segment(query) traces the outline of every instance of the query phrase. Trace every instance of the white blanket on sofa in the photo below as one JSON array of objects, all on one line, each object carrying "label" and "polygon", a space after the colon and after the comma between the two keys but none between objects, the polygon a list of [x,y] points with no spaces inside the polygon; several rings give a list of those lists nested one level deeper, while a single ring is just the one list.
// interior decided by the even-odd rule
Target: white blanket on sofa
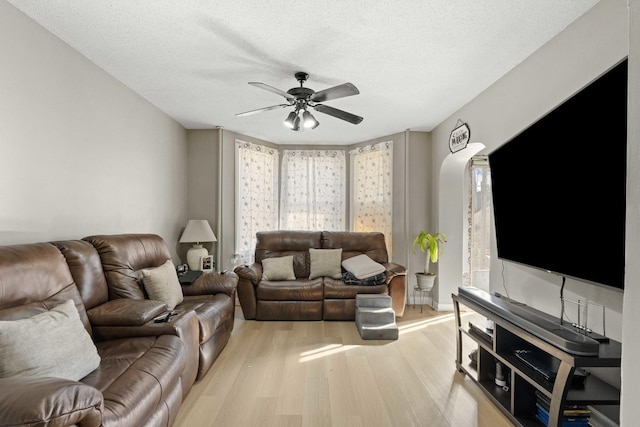
[{"label": "white blanket on sofa", "polygon": [[381,264],[374,261],[369,256],[362,254],[349,258],[342,261],[342,267],[354,275],[357,279],[365,279],[385,272],[386,268]]}]

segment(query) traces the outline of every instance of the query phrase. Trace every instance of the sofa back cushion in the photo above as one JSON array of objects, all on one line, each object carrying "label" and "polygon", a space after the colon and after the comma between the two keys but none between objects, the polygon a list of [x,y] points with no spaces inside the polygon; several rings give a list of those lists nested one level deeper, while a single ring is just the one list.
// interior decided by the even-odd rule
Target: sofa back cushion
[{"label": "sofa back cushion", "polygon": [[378,263],[388,263],[388,256],[384,234],[380,232],[344,232],[324,231],[322,234],[322,248],[329,249],[333,249],[342,248],[342,260],[344,260],[359,255],[364,254],[373,260]]},{"label": "sofa back cushion", "polygon": [[87,331],[91,334],[91,328],[81,296],[72,276],[63,254],[52,243],[36,243],[30,244],[7,246],[0,246],[0,320],[15,320],[27,318],[45,312],[71,298]]},{"label": "sofa back cushion", "polygon": [[159,267],[172,258],[168,246],[161,236],[150,234],[119,234],[117,235],[99,235],[89,236],[82,239],[92,244],[99,254],[108,286],[110,300],[119,298],[140,299],[147,299],[142,280],[142,270]]},{"label": "sofa back cushion", "polygon": [[86,311],[108,301],[108,289],[105,276],[99,255],[93,246],[88,242],[81,240],[68,240],[66,241],[58,241],[52,242],[64,256],[73,278],[78,288],[86,309]]},{"label": "sofa back cushion", "polygon": [[321,248],[321,240],[322,232],[318,231],[301,231],[278,230],[274,231],[263,231],[256,234],[257,240],[255,254],[255,261],[260,264],[266,258],[293,256],[293,265],[295,277],[308,279],[310,274],[310,258],[309,249],[313,248],[317,249]]}]

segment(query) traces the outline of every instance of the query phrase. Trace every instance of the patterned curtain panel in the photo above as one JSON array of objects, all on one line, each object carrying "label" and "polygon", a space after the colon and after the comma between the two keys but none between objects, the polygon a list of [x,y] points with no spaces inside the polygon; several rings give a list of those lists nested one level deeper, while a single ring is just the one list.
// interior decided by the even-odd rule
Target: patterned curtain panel
[{"label": "patterned curtain panel", "polygon": [[353,231],[378,231],[384,233],[388,251],[391,257],[392,241],[392,167],[393,163],[392,154],[392,141],[360,147],[351,151],[352,171],[353,180],[352,185],[352,193]]},{"label": "patterned curtain panel", "polygon": [[277,150],[264,146],[236,140],[236,251],[240,256],[243,262],[253,262],[256,240],[256,232],[273,230],[277,229],[278,223],[278,163],[279,155]]},{"label": "patterned curtain panel", "polygon": [[345,198],[346,162],[344,150],[284,150],[282,161],[281,186],[280,229],[297,230],[314,230],[345,231]]}]

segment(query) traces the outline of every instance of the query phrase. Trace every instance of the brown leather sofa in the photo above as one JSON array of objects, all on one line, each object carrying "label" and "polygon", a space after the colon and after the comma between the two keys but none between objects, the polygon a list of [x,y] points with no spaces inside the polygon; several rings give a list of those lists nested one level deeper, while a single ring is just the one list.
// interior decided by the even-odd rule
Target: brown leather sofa
[{"label": "brown leather sofa", "polygon": [[[199,327],[199,355],[197,379],[202,379],[229,340],[234,324],[237,277],[233,272],[224,275],[214,274],[203,274],[191,285],[183,286],[184,301],[174,308],[178,311],[194,311],[197,315]],[[121,234],[119,235],[96,235],[82,238],[94,246],[100,258],[108,286],[110,300],[124,299],[145,300],[147,296],[141,283],[140,270],[157,267],[172,258],[164,240],[159,236],[151,234]]]},{"label": "brown leather sofa", "polygon": [[[186,296],[183,305],[175,308],[179,313],[168,323],[154,323],[153,318],[167,312],[167,305],[159,301],[118,297],[111,278],[105,272],[113,266],[101,258],[93,244],[86,240],[71,240],[0,247],[0,320],[24,319],[45,312],[70,299],[74,302],[84,327],[90,335],[100,357],[99,367],[79,381],[50,377],[26,377],[16,375],[0,379],[0,426],[116,426],[120,427],[171,426],[182,402],[202,369],[210,366],[226,343],[233,324],[233,310],[237,277],[233,274],[224,277],[224,284],[219,283],[219,275],[203,275],[185,294],[203,294]],[[158,262],[168,255],[165,241],[154,235],[104,236],[104,241],[115,239],[122,245],[112,245],[114,259],[128,259],[132,262],[120,272],[135,281],[140,268],[149,268],[152,258]],[[67,363],[75,364],[72,357]]]},{"label": "brown leather sofa", "polygon": [[[245,319],[266,320],[355,320],[355,299],[357,294],[389,294],[392,299],[392,306],[397,317],[402,317],[405,307],[406,268],[398,264],[389,261],[383,233],[308,231],[280,231],[258,232],[255,253],[255,262],[250,265],[239,266],[235,270],[239,278],[238,285],[238,296]],[[343,281],[325,277],[310,279],[310,248],[319,249],[342,249],[342,260],[363,254],[386,267],[384,284],[372,286],[354,285],[347,285]],[[262,261],[267,258],[288,256],[293,255],[293,263],[296,280],[276,281],[262,280]]]}]

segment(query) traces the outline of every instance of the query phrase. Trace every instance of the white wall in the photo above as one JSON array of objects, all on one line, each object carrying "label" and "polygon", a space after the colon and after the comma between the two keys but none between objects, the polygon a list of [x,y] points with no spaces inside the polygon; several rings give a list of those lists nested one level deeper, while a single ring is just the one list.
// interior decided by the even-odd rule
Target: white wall
[{"label": "white wall", "polygon": [[[200,130],[187,130],[187,180],[188,184],[187,197],[187,219],[207,219],[218,240],[220,234],[217,220],[219,204],[217,195],[219,190],[219,144],[218,138],[221,131],[214,129],[204,129]],[[218,271],[222,270],[218,256],[218,242],[208,242],[203,244],[216,261],[216,266]],[[182,261],[186,263],[186,253],[193,243],[180,244],[178,254]]]},{"label": "white wall", "polygon": [[0,138],[0,245],[80,238],[90,234],[106,233],[149,232],[163,235],[173,250],[185,221],[186,203],[186,131],[181,126],[6,2],[0,2]]},{"label": "white wall", "polygon": [[[597,77],[628,54],[627,0],[603,0],[561,33],[533,54],[463,108],[451,116],[432,132],[434,147],[434,171],[439,170],[441,165],[449,154],[448,138],[458,119],[468,123],[471,129],[472,142],[481,141],[486,147],[486,154],[507,141]],[[552,314],[560,314],[559,292],[561,277],[505,262],[504,267],[505,284],[511,297]],[[575,298],[578,294],[584,298],[606,305],[607,334],[615,339],[621,339],[622,293],[573,280],[566,280],[565,297]],[[455,292],[462,279],[462,271],[458,269],[447,269],[441,260],[439,271],[439,284],[447,290],[440,289],[440,297],[450,300],[450,292]],[[447,222],[456,217],[440,210],[438,230],[448,232],[449,238],[461,240],[462,224]],[[497,259],[495,245],[492,249],[491,289],[504,293],[502,274],[503,264]],[[448,196],[447,183],[442,183],[442,189],[437,175],[433,177],[435,195],[440,190],[439,203]]]},{"label": "white wall", "polygon": [[[640,311],[637,306],[640,299],[640,285],[638,281],[640,274],[640,265],[637,261],[640,257],[640,185],[640,167],[640,122],[636,119],[628,122],[627,200],[626,247],[626,270],[624,302],[623,307],[624,316],[622,328],[623,356],[622,371],[623,375],[622,386],[621,426],[631,426],[637,424],[636,404],[640,401],[640,365],[637,358],[640,353]],[[633,118],[640,117],[640,0],[629,0],[630,13],[629,32],[630,47],[629,52],[629,106],[628,117]]]},{"label": "white wall", "polygon": [[[454,114],[432,131],[434,172],[438,170],[449,154],[447,140],[458,119],[469,124],[473,142],[481,142],[487,147],[484,153],[488,153],[503,144],[628,55],[628,13],[626,0],[601,0],[597,5],[460,110]],[[510,297],[556,316],[560,313],[560,277],[512,263],[498,261],[494,242],[491,253],[491,290],[504,293],[507,288]],[[624,293],[569,279],[566,283],[565,297],[586,299],[606,306],[606,334],[613,339],[622,340],[623,328],[627,336],[630,325],[636,328],[637,320],[627,308],[623,319],[623,298],[626,307],[631,307],[639,298],[633,288],[636,275],[629,267],[631,263],[627,262],[626,289]],[[433,189],[440,207],[438,218],[438,230],[448,232],[450,239],[462,240],[463,224],[456,220],[456,214],[446,210],[446,199],[452,191],[448,182],[441,182],[437,175],[432,175]],[[451,292],[455,292],[462,281],[462,271],[453,264],[440,261],[438,303],[449,304]],[[638,368],[628,369],[623,356],[622,374],[624,393],[630,391],[624,384],[636,387],[638,380]],[[628,363],[636,363],[638,333],[633,333],[635,337],[624,337],[624,352],[634,358]],[[627,230],[627,241],[636,241],[638,225]],[[602,333],[602,322],[590,322],[589,326]],[[629,176],[629,183],[638,182],[638,177]],[[581,126],[603,125],[607,123],[585,123]],[[616,383],[615,373],[605,379]],[[637,212],[629,211],[627,215],[637,217]],[[590,311],[590,319],[595,320],[594,311]],[[629,168],[633,168],[634,163],[630,157]],[[633,409],[625,409],[623,401],[622,413]],[[626,259],[633,259],[631,252]],[[628,117],[635,117],[631,111]]]}]

